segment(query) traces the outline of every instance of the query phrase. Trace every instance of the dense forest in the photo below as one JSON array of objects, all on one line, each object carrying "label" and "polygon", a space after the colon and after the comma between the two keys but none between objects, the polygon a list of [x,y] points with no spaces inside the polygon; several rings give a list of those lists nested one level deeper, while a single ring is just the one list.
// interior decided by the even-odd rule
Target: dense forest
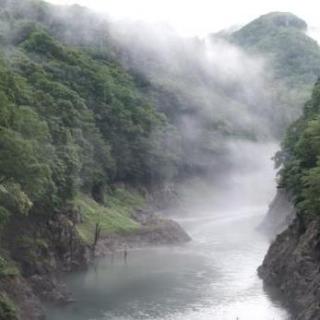
[{"label": "dense forest", "polygon": [[[0,276],[4,278],[22,275],[28,277],[54,269],[48,261],[36,262],[44,256],[49,259],[49,249],[57,239],[51,239],[48,225],[51,220],[58,220],[76,229],[76,234],[85,245],[91,245],[96,241],[94,233],[101,228],[104,233],[129,232],[140,227],[130,214],[132,210],[142,207],[150,190],[168,189],[168,185],[195,174],[214,174],[221,157],[227,162],[227,144],[230,139],[242,139],[251,141],[279,139],[288,123],[301,112],[300,102],[306,97],[319,72],[320,51],[316,43],[305,35],[306,24],[291,14],[271,14],[260,18],[233,34],[225,36],[214,35],[210,45],[228,50],[235,45],[242,47],[240,58],[267,52],[270,56],[266,65],[255,62],[247,65],[259,71],[250,72],[236,69],[236,77],[225,77],[226,71],[218,68],[219,63],[203,64],[209,44],[199,40],[178,40],[170,35],[171,47],[167,48],[172,54],[169,66],[165,53],[149,42],[145,44],[143,37],[115,38],[117,34],[107,22],[79,6],[65,8],[53,6],[41,1],[0,0],[0,212],[1,238]],[[310,101],[306,105],[301,118],[291,125],[281,152],[275,158],[283,165],[280,184],[288,188],[304,212],[316,213],[319,208],[318,191],[320,173],[319,164],[319,82]],[[16,319],[14,308],[7,294],[2,294],[0,301],[0,319]],[[247,74],[247,81],[252,83],[252,90],[247,92],[239,78]],[[265,77],[258,87],[256,80],[262,73]]]},{"label": "dense forest", "polygon": [[[146,185],[167,179],[166,173],[174,170],[178,150],[170,150],[166,143],[170,136],[174,137],[175,133],[162,113],[157,112],[152,102],[143,96],[134,80],[120,65],[95,51],[89,52],[66,46],[53,37],[40,22],[29,21],[19,10],[19,6],[15,4],[12,8],[2,9],[2,22],[10,32],[2,36],[1,85],[1,179],[3,197],[10,195],[13,199],[7,199],[8,205],[2,207],[3,218],[20,207],[19,213],[53,212],[60,209],[80,191],[91,195],[98,201],[102,201],[103,193],[106,187],[118,181]],[[43,17],[50,6],[44,3],[35,2],[30,4],[32,14]],[[55,28],[60,28],[57,20]]]},{"label": "dense forest", "polygon": [[[68,45],[56,36],[61,30],[70,31],[65,25],[66,19],[50,5],[39,1],[1,1],[0,18],[1,23],[0,94],[0,172],[0,217],[2,232],[1,277],[19,276],[20,271],[26,276],[47,272],[39,270],[40,256],[49,256],[49,240],[47,222],[62,216],[66,228],[75,221],[75,211],[81,221],[74,236],[80,238],[84,245],[91,245],[96,241],[94,232],[105,233],[135,230],[139,225],[128,216],[134,208],[142,206],[144,201],[141,195],[144,189],[154,185],[161,185],[174,176],[180,151],[173,143],[179,138],[175,130],[168,122],[165,115],[157,111],[152,101],[143,94],[138,82],[113,58],[105,45],[107,53],[96,48],[80,48],[81,44],[75,40],[74,46]],[[10,319],[11,305],[7,297],[3,295],[1,302],[0,319]],[[130,192],[118,186],[120,182],[137,190]],[[41,264],[51,270],[55,268],[44,258]],[[81,14],[82,9],[74,7],[69,14]],[[19,260],[21,269],[17,269],[12,259]],[[59,249],[57,239],[51,239],[56,247],[53,251]],[[60,239],[61,246],[68,246],[66,239]],[[58,231],[53,231],[53,235],[57,236]],[[17,227],[21,232],[16,233]]]},{"label": "dense forest", "polygon": [[317,215],[319,211],[319,194],[320,190],[319,186],[319,161],[320,151],[319,147],[320,127],[319,115],[320,99],[320,83],[318,80],[313,90],[311,99],[305,105],[303,111],[303,115],[289,127],[285,139],[282,144],[282,150],[276,154],[275,160],[278,167],[282,167],[279,173],[279,187],[284,188],[289,192],[298,209],[298,213],[302,216],[309,215]]},{"label": "dense forest", "polygon": [[[278,79],[271,84],[271,89],[277,98],[273,103],[277,103],[276,118],[271,120],[279,127],[287,128],[289,124],[296,120],[297,116],[301,111],[301,107],[309,98],[313,86],[319,74],[320,58],[320,54],[319,47],[316,41],[306,35],[307,29],[307,24],[301,19],[290,13],[283,13],[275,12],[264,15],[245,26],[239,30],[227,36],[230,41],[238,45],[248,52],[254,55],[262,55],[268,60],[268,65],[273,67],[267,71],[272,73],[272,79]],[[285,131],[283,130],[280,137],[282,137]]]}]

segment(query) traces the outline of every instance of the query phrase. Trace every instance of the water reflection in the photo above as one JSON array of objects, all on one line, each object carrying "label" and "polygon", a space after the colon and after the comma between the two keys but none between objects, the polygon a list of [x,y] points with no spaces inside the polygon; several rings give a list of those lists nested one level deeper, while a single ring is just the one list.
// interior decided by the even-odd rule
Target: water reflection
[{"label": "water reflection", "polygon": [[97,262],[96,266],[85,273],[74,274],[67,280],[75,295],[77,302],[62,309],[50,310],[49,320],[67,319],[72,320],[104,320],[108,319],[122,320],[137,319],[199,320],[203,319],[224,320],[230,319],[281,320],[288,319],[286,312],[275,302],[271,301],[263,290],[261,282],[256,273],[256,268],[261,261],[268,245],[267,240],[254,230],[261,217],[261,213],[265,208],[248,208],[240,217],[238,213],[224,216],[220,218],[203,217],[199,219],[186,219],[179,221],[190,233],[193,238],[193,242],[182,247],[138,249],[129,251],[126,264],[122,252],[116,253],[113,259],[109,256]]},{"label": "water reflection", "polygon": [[272,301],[263,288],[262,281],[258,278],[256,270],[261,263],[269,245],[268,240],[255,229],[263,218],[275,189],[273,168],[270,159],[276,148],[274,145],[247,145],[234,147],[237,155],[234,168],[222,177],[221,181],[214,181],[213,188],[206,186],[202,189],[193,187],[186,193],[185,210],[177,215],[178,222],[189,232],[194,241],[182,247],[147,248],[128,251],[127,263],[125,263],[122,251],[99,261],[87,272],[70,275],[67,280],[77,302],[64,308],[48,308],[48,320],[207,320],[289,320],[288,314],[276,301]]}]

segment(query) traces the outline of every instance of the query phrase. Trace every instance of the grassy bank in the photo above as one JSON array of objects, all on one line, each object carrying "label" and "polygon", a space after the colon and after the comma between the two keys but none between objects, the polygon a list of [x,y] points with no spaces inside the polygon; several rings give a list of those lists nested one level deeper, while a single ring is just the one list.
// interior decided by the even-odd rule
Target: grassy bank
[{"label": "grassy bank", "polygon": [[83,194],[78,194],[73,203],[76,209],[80,212],[82,222],[76,226],[82,240],[89,244],[93,244],[95,231],[97,224],[101,229],[100,237],[103,237],[109,234],[118,233],[129,233],[138,229],[140,225],[130,217],[130,214],[136,210],[143,207],[145,203],[145,199],[137,192],[126,190],[122,188],[119,188],[106,196],[105,204],[98,203],[88,196]]}]

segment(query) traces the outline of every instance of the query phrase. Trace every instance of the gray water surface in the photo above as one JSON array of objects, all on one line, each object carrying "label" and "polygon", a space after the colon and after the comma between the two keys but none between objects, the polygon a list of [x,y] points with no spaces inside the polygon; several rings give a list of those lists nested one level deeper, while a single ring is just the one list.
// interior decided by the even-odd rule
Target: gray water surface
[{"label": "gray water surface", "polygon": [[[262,190],[266,192],[266,183],[272,190],[274,186],[272,167],[268,157],[270,149],[264,150],[266,154],[251,172],[230,172],[230,188],[224,184],[224,199],[220,202],[227,204],[224,209],[210,205],[192,207],[177,215],[177,220],[191,236],[193,241],[183,246],[176,247],[147,248],[131,250],[126,264],[121,251],[113,257],[107,257],[98,261],[89,271],[71,275],[67,278],[67,282],[74,295],[76,302],[63,308],[48,307],[48,320],[55,320],[237,320],[289,320],[287,312],[263,290],[262,281],[258,278],[256,270],[261,263],[269,245],[268,240],[255,229],[267,211],[268,200],[259,195],[258,200],[253,195]],[[237,193],[237,206],[234,205],[235,197]],[[222,196],[218,195],[221,201]]]}]

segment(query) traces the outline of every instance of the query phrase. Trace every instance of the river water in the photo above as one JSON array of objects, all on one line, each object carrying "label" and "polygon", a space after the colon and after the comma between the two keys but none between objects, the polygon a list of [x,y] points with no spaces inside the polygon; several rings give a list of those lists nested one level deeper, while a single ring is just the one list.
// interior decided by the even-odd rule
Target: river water
[{"label": "river water", "polygon": [[[251,149],[251,146],[242,146],[250,156],[251,166],[236,166],[226,174],[223,182],[217,180],[214,188],[202,187],[207,191],[203,193],[199,184],[190,194],[190,189],[185,193],[186,199],[180,208],[179,214],[174,210],[175,217],[191,236],[193,241],[183,246],[175,247],[146,248],[130,250],[126,264],[121,252],[98,261],[89,271],[76,273],[67,277],[67,282],[74,295],[76,302],[65,307],[48,307],[48,320],[237,320],[289,320],[287,312],[263,290],[262,281],[258,278],[256,270],[261,263],[269,245],[268,239],[256,229],[267,210],[267,206],[274,193],[274,174],[270,158],[275,149],[274,144]],[[240,158],[240,163],[249,160]],[[208,202],[208,194],[212,196]]]}]

